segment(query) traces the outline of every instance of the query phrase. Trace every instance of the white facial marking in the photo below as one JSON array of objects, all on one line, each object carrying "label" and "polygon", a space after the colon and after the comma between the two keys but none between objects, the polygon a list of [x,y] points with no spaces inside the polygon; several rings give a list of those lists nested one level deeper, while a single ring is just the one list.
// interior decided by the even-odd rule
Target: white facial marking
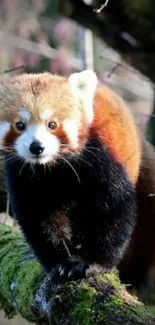
[{"label": "white facial marking", "polygon": [[73,147],[76,148],[78,144],[78,126],[76,121],[75,120],[67,119],[65,120],[64,120],[63,124],[64,130],[68,136],[71,142]]},{"label": "white facial marking", "polygon": [[19,110],[19,114],[22,119],[27,122],[28,120],[29,122],[30,117],[30,113],[29,112],[25,110],[21,110],[20,112]]},{"label": "white facial marking", "polygon": [[89,124],[91,124],[93,120],[94,115],[93,106],[93,100],[98,81],[96,74],[92,71],[90,70],[86,70],[79,73],[75,73],[71,74],[68,80],[76,97],[83,100],[84,104],[85,111],[87,118]]},{"label": "white facial marking", "polygon": [[9,131],[10,127],[10,123],[5,121],[0,121],[0,149],[4,148],[3,147],[3,140],[8,131]]},{"label": "white facial marking", "polygon": [[[16,140],[15,144],[15,148],[19,156],[24,158],[26,162],[44,164],[51,161],[58,153],[60,147],[60,143],[57,137],[49,132],[48,132],[46,127],[43,125],[36,125],[32,126],[28,126],[24,133]],[[37,157],[30,152],[29,147],[33,141],[39,141],[44,148],[45,148],[43,152]]]},{"label": "white facial marking", "polygon": [[45,121],[49,119],[52,115],[52,114],[51,110],[47,109],[43,111],[45,112],[42,113],[42,119]]}]

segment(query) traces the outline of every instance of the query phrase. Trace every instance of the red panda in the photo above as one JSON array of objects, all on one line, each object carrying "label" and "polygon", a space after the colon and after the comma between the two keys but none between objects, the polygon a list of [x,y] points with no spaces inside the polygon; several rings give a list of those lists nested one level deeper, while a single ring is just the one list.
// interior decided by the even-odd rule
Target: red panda
[{"label": "red panda", "polygon": [[12,210],[18,221],[28,242],[34,250],[36,256],[47,272],[53,271],[53,281],[80,278],[88,276],[96,265],[105,272],[110,270],[115,266],[119,266],[131,242],[132,235],[136,225],[138,209],[136,188],[140,171],[142,151],[142,140],[133,117],[121,98],[108,88],[98,86],[98,81],[95,73],[91,71],[85,71],[78,73],[74,73],[68,78],[53,75],[49,73],[35,74],[25,74],[11,78],[0,85],[0,147],[5,159],[5,168],[6,182],[9,193]]}]

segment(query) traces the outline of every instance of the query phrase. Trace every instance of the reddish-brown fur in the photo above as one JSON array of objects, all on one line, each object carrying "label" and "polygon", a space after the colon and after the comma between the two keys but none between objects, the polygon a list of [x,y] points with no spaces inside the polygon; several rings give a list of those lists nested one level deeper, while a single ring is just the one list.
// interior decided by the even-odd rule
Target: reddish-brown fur
[{"label": "reddish-brown fur", "polygon": [[4,145],[6,149],[6,151],[9,151],[10,148],[12,151],[12,145],[14,141],[18,138],[19,134],[15,129],[13,125],[12,124],[9,131],[6,135],[4,141]]},{"label": "reddish-brown fur", "polygon": [[107,88],[102,89],[97,89],[94,102],[95,108],[95,118],[92,127],[92,132],[98,134],[103,142],[107,145],[108,148],[115,160],[123,165],[126,169],[129,175],[130,180],[134,183],[136,183],[139,174],[139,170],[141,158],[141,141],[139,136],[138,131],[132,116],[129,111],[120,97],[115,94]]}]

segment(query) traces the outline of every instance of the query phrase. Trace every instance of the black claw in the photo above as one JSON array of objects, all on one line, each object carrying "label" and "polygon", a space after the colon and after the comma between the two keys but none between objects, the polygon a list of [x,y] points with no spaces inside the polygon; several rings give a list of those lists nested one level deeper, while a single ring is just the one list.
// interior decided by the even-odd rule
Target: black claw
[{"label": "black claw", "polygon": [[64,264],[60,265],[54,269],[51,275],[52,281],[54,282],[58,282],[67,281],[68,279],[73,280],[84,278],[86,274],[86,270],[88,266],[83,261],[75,259],[72,258],[72,259],[67,260]]}]

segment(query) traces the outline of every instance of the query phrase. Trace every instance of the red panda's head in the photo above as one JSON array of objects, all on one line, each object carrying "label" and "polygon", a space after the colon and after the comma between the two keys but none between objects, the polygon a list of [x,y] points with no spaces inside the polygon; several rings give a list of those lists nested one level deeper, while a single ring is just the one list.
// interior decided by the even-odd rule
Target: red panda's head
[{"label": "red panda's head", "polygon": [[10,79],[1,83],[0,88],[0,149],[6,152],[12,152],[16,154],[26,162],[43,164],[55,161],[59,157],[68,154],[78,153],[82,148],[86,140],[88,131],[93,119],[93,99],[97,83],[97,78],[94,72],[90,71],[85,71],[78,73],[73,73],[68,79],[60,76],[54,76],[48,73],[38,74],[25,74]]}]

